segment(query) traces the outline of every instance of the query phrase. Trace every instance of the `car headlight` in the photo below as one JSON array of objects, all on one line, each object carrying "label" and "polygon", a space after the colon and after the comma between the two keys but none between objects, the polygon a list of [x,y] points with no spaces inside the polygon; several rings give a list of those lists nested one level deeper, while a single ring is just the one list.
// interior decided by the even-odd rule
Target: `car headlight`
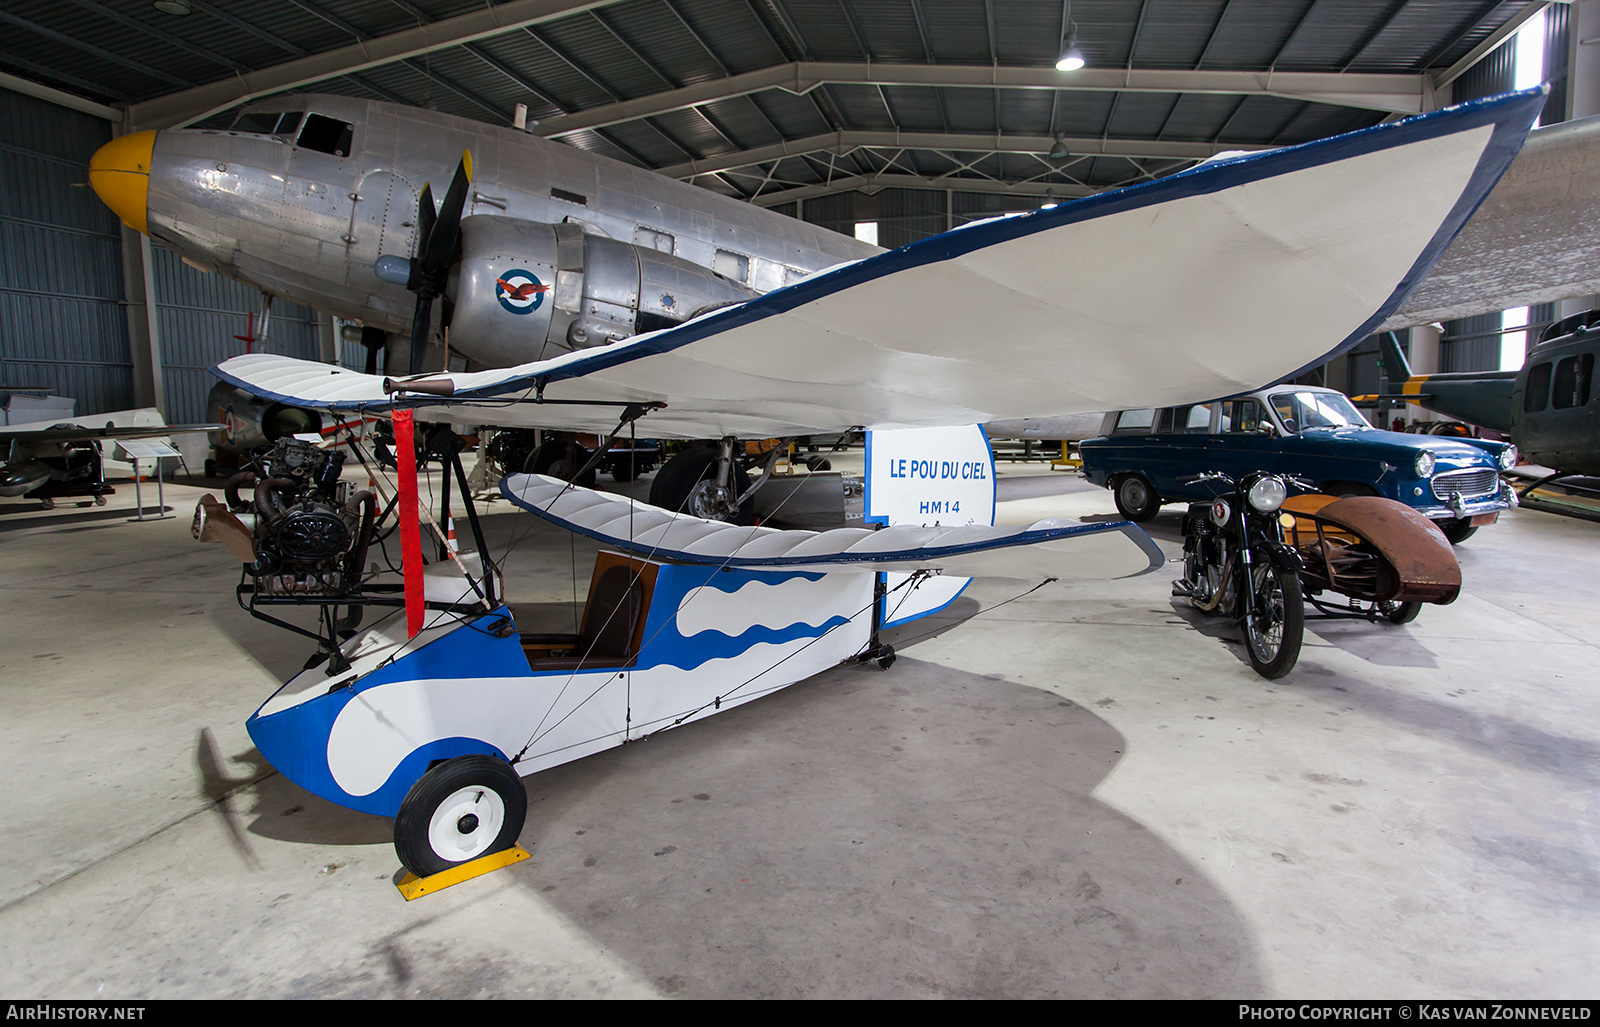
[{"label": "car headlight", "polygon": [[1262,513],[1270,513],[1280,508],[1287,497],[1287,486],[1283,479],[1275,475],[1264,475],[1251,485],[1247,493],[1247,499],[1252,507]]},{"label": "car headlight", "polygon": [[1500,453],[1498,460],[1499,467],[1503,470],[1510,471],[1516,466],[1518,455],[1518,451],[1516,445],[1507,445],[1505,449]]},{"label": "car headlight", "polygon": [[1414,463],[1414,471],[1417,477],[1426,478],[1432,474],[1435,468],[1436,462],[1435,456],[1431,450],[1424,449],[1417,454]]}]

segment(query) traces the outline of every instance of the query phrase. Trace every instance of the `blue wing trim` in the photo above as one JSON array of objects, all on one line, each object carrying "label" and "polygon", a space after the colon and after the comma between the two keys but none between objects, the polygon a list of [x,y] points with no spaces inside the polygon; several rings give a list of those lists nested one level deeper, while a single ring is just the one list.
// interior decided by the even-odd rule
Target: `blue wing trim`
[{"label": "blue wing trim", "polygon": [[1458,203],[1400,284],[1374,315],[1334,348],[1306,368],[1316,367],[1360,342],[1388,317],[1431,269],[1516,156],[1549,90],[1543,87],[1470,102],[1449,109],[1302,144],[1193,168],[1174,175],[1011,217],[949,231],[788,286],[716,314],[556,368],[498,384],[492,393],[463,391],[456,398],[482,398],[532,386],[538,378],[551,381],[575,378],[651,355],[668,352],[716,334],[792,310],[827,295],[910,268],[947,260],[996,244],[1066,225],[1197,195],[1202,195],[1332,162],[1492,124],[1495,131]]}]

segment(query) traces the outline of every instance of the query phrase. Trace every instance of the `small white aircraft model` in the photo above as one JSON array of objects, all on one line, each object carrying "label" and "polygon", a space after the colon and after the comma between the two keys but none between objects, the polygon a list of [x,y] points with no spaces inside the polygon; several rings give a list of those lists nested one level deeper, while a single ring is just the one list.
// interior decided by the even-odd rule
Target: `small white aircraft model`
[{"label": "small white aircraft model", "polygon": [[[386,379],[266,354],[235,357],[216,368],[220,378],[261,397],[345,415],[394,415],[403,484],[410,422],[537,426],[614,435],[635,422],[654,438],[723,438],[722,465],[734,440],[870,429],[868,482],[921,499],[924,523],[806,533],[745,527],[669,513],[532,474],[507,477],[501,491],[518,505],[615,548],[599,557],[579,634],[523,636],[501,602],[494,570],[447,563],[427,577],[410,557],[408,631],[379,626],[342,642],[333,632],[329,661],[290,680],[248,723],[262,754],[294,781],[335,803],[393,817],[401,862],[423,876],[512,845],[526,809],[519,777],[765,694],[847,659],[892,657],[875,646],[890,571],[907,591],[933,573],[1039,578],[1136,574],[1160,562],[1159,550],[1132,524],[1041,524],[999,529],[951,503],[941,489],[993,475],[947,434],[951,427],[1013,418],[1204,401],[1289,377],[1358,343],[1400,306],[1511,163],[1544,99],[1536,89],[1296,147],[1215,163],[1136,187],[970,226],[835,269],[662,331],[503,370]],[[418,526],[401,496],[401,530]]]}]

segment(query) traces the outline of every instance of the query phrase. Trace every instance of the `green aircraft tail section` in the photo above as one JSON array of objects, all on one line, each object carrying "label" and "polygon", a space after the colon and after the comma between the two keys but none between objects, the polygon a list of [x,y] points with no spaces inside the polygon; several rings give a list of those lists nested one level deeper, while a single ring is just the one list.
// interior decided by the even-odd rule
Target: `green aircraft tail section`
[{"label": "green aircraft tail section", "polygon": [[1384,394],[1391,398],[1399,398],[1468,423],[1503,433],[1511,431],[1512,402],[1517,376],[1516,371],[1492,371],[1414,375],[1393,332],[1379,336],[1388,384]]}]

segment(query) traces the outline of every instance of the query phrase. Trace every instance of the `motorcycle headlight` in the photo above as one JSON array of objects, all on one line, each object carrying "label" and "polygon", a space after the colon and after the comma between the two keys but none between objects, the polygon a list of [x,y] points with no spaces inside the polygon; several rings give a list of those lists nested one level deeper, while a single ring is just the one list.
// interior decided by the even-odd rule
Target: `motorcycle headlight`
[{"label": "motorcycle headlight", "polygon": [[1251,506],[1262,513],[1270,513],[1280,508],[1287,497],[1287,486],[1283,479],[1275,475],[1265,475],[1251,485],[1247,493],[1247,498]]},{"label": "motorcycle headlight", "polygon": [[1416,477],[1427,478],[1433,473],[1436,463],[1435,456],[1431,450],[1424,449],[1417,454],[1414,463],[1414,470]]},{"label": "motorcycle headlight", "polygon": [[1517,447],[1514,445],[1508,445],[1500,454],[1498,460],[1499,467],[1503,470],[1510,471],[1516,466],[1518,455]]}]

